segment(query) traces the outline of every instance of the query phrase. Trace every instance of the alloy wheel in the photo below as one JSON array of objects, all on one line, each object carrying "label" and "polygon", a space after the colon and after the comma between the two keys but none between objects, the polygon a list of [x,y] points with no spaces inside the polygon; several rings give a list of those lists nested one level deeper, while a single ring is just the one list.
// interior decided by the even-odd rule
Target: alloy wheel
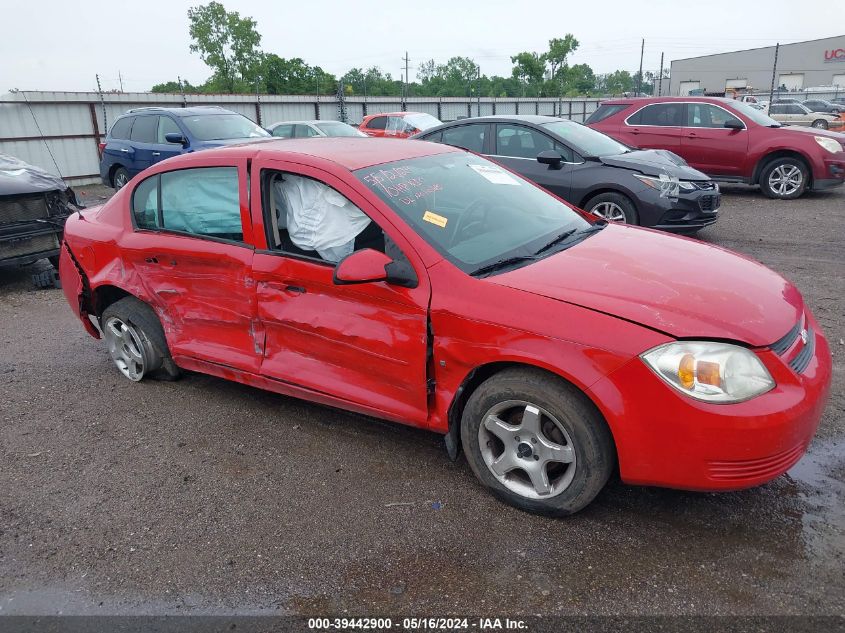
[{"label": "alloy wheel", "polygon": [[123,171],[118,171],[114,178],[115,189],[119,189],[126,185],[129,179],[127,174]]},{"label": "alloy wheel", "polygon": [[107,345],[112,359],[120,371],[128,378],[133,381],[140,381],[144,376],[146,365],[141,337],[134,327],[117,317],[113,316],[107,320],[104,330]]},{"label": "alloy wheel", "polygon": [[768,182],[770,189],[776,194],[783,197],[791,195],[798,191],[802,185],[804,176],[801,170],[798,166],[791,164],[783,164],[776,167],[769,175]]},{"label": "alloy wheel", "polygon": [[592,208],[591,213],[609,222],[626,223],[626,218],[624,210],[617,204],[613,202],[606,201],[598,204]]},{"label": "alloy wheel", "polygon": [[529,499],[547,499],[560,494],[569,487],[574,477],[576,466],[576,453],[571,437],[559,420],[542,408],[532,403],[518,400],[508,400],[497,404],[488,410],[479,426],[478,438],[481,455],[488,468],[500,483],[512,492]]}]

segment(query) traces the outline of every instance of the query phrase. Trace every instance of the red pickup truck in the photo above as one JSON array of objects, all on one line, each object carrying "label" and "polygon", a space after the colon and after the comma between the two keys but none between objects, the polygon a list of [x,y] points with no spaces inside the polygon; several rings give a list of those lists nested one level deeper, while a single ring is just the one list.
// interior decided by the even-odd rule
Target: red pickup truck
[{"label": "red pickup truck", "polygon": [[796,199],[806,191],[831,188],[845,183],[845,134],[819,129],[784,126],[769,117],[765,111],[733,99],[700,97],[617,98],[603,102],[586,121],[587,125],[634,147],[670,150],[685,159],[690,165],[717,180],[759,185],[765,195],[772,198]]}]

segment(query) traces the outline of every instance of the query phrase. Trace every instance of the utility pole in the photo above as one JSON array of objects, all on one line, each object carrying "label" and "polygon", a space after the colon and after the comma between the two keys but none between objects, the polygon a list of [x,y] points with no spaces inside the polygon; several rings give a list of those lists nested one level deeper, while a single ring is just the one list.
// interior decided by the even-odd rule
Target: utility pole
[{"label": "utility pole", "polygon": [[407,109],[405,103],[409,94],[409,58],[407,50],[404,58],[405,65],[405,69],[404,78],[405,87],[403,99],[403,110]]},{"label": "utility pole", "polygon": [[644,43],[644,37],[642,40],[640,61],[638,77],[637,82],[637,95],[639,98],[642,84],[642,69],[643,65]]},{"label": "utility pole", "polygon": [[121,71],[120,70],[118,71],[119,77],[120,88],[121,94],[124,90]]},{"label": "utility pole", "polygon": [[773,102],[773,97],[775,86],[776,77],[777,63],[779,51],[779,42],[778,42],[775,49],[772,76],[771,84],[770,89],[770,93],[769,104],[771,105]]},{"label": "utility pole", "polygon": [[662,51],[661,55],[660,68],[658,82],[658,92],[657,97],[662,96],[662,86],[663,72],[664,54]]},{"label": "utility pole", "polygon": [[182,106],[183,108],[187,107],[186,99],[184,90],[184,86],[180,76],[177,76],[177,80],[179,85],[180,93],[182,97]]},{"label": "utility pole", "polygon": [[480,65],[477,65],[477,80],[476,84],[477,98],[477,116],[481,116],[481,103],[480,80]]}]

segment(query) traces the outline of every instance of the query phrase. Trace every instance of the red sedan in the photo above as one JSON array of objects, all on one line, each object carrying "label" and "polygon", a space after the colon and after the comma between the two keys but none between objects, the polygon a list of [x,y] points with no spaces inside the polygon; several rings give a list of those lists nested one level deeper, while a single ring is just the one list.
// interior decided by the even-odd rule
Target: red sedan
[{"label": "red sedan", "polygon": [[669,150],[681,156],[693,167],[707,174],[715,180],[758,185],[767,197],[782,199],[798,199],[805,191],[827,189],[845,184],[845,134],[829,130],[782,125],[766,113],[738,100],[706,97],[661,97],[637,99],[616,99],[605,101],[586,121],[587,125],[633,147]]},{"label": "red sedan", "polygon": [[440,120],[430,114],[417,112],[394,112],[392,113],[380,113],[367,116],[363,119],[358,129],[367,135],[373,137],[405,138],[442,124]]},{"label": "red sedan", "polygon": [[761,484],[782,474],[802,456],[819,422],[831,379],[831,354],[821,330],[793,284],[758,263],[707,244],[629,226],[608,225],[576,210],[535,185],[481,157],[441,144],[350,138],[256,142],[180,156],[143,171],[102,207],[84,210],[68,219],[59,269],[67,299],[92,337],[103,337],[118,369],[130,380],[177,377],[183,369],[202,372],[284,394],[442,433],[453,459],[462,448],[478,479],[499,498],[528,511],[562,515],[579,511],[597,495],[617,466],[625,482],[700,490],[732,490]]}]

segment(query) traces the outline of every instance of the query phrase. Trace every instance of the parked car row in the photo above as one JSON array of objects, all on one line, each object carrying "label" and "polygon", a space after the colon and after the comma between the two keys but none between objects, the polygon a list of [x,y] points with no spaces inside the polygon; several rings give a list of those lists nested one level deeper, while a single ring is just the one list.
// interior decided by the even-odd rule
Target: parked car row
[{"label": "parked car row", "polygon": [[813,111],[803,104],[797,103],[784,103],[776,102],[768,107],[766,112],[770,117],[779,122],[788,125],[810,126],[814,128],[839,130],[845,125],[845,121],[841,119],[838,113],[832,114],[820,111]]}]

